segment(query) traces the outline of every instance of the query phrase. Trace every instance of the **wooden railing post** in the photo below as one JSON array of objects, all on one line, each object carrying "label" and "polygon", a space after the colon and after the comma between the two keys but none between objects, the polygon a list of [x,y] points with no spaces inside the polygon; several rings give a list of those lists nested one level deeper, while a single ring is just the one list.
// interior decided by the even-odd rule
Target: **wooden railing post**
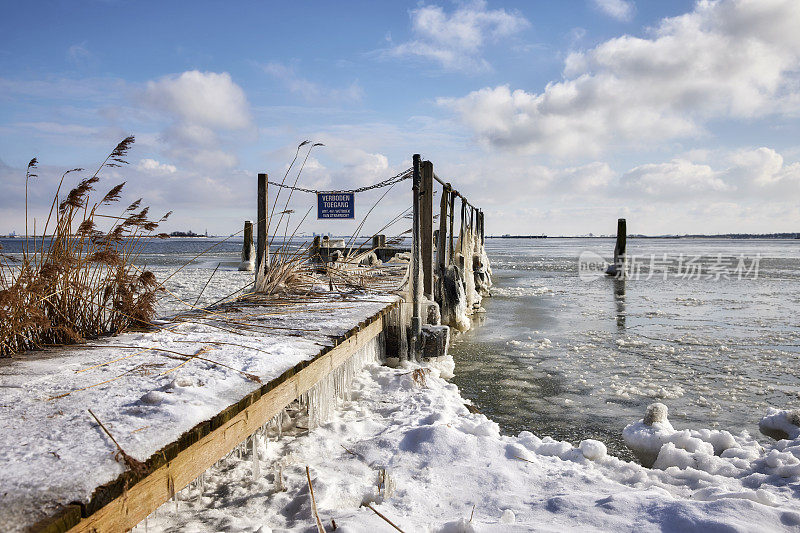
[{"label": "wooden railing post", "polygon": [[318,234],[313,237],[311,248],[310,246],[310,258],[314,261],[318,261],[320,258],[320,254],[321,238]]},{"label": "wooden railing post", "polygon": [[437,260],[439,275],[442,276],[448,263],[447,248],[447,228],[448,206],[450,200],[451,184],[446,184],[443,188],[440,203],[439,226],[437,245]]},{"label": "wooden railing post", "polygon": [[256,262],[256,288],[258,289],[260,280],[265,276],[269,261],[269,256],[267,240],[268,224],[268,175],[265,173],[258,173],[257,198],[257,239]]},{"label": "wooden railing post", "polygon": [[433,164],[429,161],[423,161],[421,164],[421,185],[420,196],[421,208],[420,215],[421,249],[423,277],[423,289],[425,296],[432,300],[433,296],[433,195],[434,189]]},{"label": "wooden railing post", "polygon": [[413,177],[412,181],[413,201],[412,251],[410,276],[411,280],[412,313],[411,328],[411,341],[409,345],[409,351],[413,353],[413,358],[416,359],[418,355],[418,347],[421,336],[421,303],[422,295],[421,240],[420,221],[421,217],[420,206],[421,179],[420,166],[420,154],[413,154]]},{"label": "wooden railing post", "polygon": [[448,244],[448,264],[452,263],[454,256],[455,252],[454,243],[454,206],[456,198],[456,192],[451,190],[450,194],[449,203],[449,221]]}]

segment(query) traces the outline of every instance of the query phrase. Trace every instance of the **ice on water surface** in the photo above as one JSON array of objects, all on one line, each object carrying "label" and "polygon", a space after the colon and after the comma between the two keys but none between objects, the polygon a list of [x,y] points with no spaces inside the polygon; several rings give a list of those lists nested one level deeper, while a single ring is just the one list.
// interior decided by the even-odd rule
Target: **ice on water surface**
[{"label": "ice on water surface", "polygon": [[610,453],[633,459],[621,436],[624,426],[641,417],[645,407],[656,400],[668,405],[675,427],[709,427],[737,434],[745,430],[763,440],[757,426],[768,407],[787,409],[800,407],[800,378],[795,371],[800,346],[796,294],[800,288],[800,252],[795,241],[704,239],[629,239],[628,255],[661,258],[663,254],[712,257],[745,257],[748,266],[752,257],[760,256],[757,279],[687,279],[655,273],[649,280],[646,268],[639,279],[623,281],[600,277],[585,281],[578,276],[577,259],[585,249],[608,257],[613,250],[613,239],[487,239],[495,280],[494,297],[483,300],[487,313],[471,332],[457,337],[452,351],[457,362],[455,382],[510,434],[525,429],[574,442],[593,437],[608,444]]}]

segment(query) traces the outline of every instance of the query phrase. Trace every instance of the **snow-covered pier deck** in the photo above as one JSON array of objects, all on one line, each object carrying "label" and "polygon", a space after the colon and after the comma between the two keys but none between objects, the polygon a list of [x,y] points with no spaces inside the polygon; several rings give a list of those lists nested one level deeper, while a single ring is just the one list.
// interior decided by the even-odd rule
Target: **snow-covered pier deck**
[{"label": "snow-covered pier deck", "polygon": [[[122,531],[131,528],[301,396],[360,350],[382,350],[381,337],[390,311],[398,305],[399,297],[392,295],[324,293],[306,296],[236,301],[211,311],[196,312],[162,322],[155,331],[130,333],[80,346],[29,354],[0,362],[0,387],[4,392],[0,408],[0,528],[4,531]],[[127,467],[119,448],[87,410],[91,409],[122,450],[147,468],[137,473]]]}]

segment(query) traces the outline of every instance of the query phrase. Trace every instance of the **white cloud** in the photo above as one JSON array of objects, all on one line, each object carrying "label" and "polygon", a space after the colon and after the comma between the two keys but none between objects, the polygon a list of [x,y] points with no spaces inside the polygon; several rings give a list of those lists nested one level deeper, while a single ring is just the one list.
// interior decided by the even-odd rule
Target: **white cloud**
[{"label": "white cloud", "polygon": [[625,193],[640,196],[649,196],[664,200],[692,197],[702,194],[734,190],[722,178],[722,172],[713,170],[709,165],[696,164],[686,159],[674,159],[665,163],[639,165],[627,172],[622,176],[620,185]]},{"label": "white cloud", "polygon": [[169,148],[169,155],[189,161],[199,166],[211,164],[224,167],[231,167],[237,165],[237,158],[232,154],[223,151],[219,148],[222,134],[252,130],[253,124],[249,105],[243,89],[233,81],[228,73],[201,72],[194,70],[148,82],[142,96],[143,103],[149,108],[167,114],[174,122],[162,133],[162,138]]},{"label": "white cloud", "polygon": [[278,62],[270,62],[262,67],[266,73],[283,82],[291,92],[299,95],[310,102],[328,101],[332,100],[337,101],[360,101],[364,96],[363,90],[359,84],[355,81],[347,87],[343,89],[338,89],[326,88],[297,75],[293,67],[288,66]]},{"label": "white cloud", "polygon": [[765,195],[776,200],[785,199],[787,194],[796,195],[800,192],[800,163],[786,164],[782,155],[770,148],[762,147],[752,150],[740,150],[731,155],[729,159],[733,165],[727,171],[729,180],[748,192]]},{"label": "white cloud", "polygon": [[762,147],[753,149],[744,149],[721,155],[715,167],[710,164],[701,164],[686,158],[676,158],[668,162],[640,165],[622,175],[619,182],[620,192],[624,195],[668,201],[698,199],[705,201],[734,201],[746,203],[755,198],[778,202],[800,194],[800,163],[786,163],[782,155],[770,148]]},{"label": "white cloud", "polygon": [[502,9],[488,10],[485,1],[477,0],[460,6],[450,14],[446,13],[442,7],[434,5],[424,5],[411,12],[412,29],[415,39],[399,44],[388,50],[387,54],[398,57],[419,57],[433,61],[450,70],[486,70],[490,65],[481,56],[481,51],[487,42],[493,42],[514,35],[530,25],[522,15]]},{"label": "white cloud", "polygon": [[166,174],[173,174],[177,172],[177,169],[174,165],[162,163],[153,159],[146,158],[139,161],[137,165],[137,169],[153,175]]},{"label": "white cloud", "polygon": [[561,156],[598,154],[611,145],[637,146],[673,138],[703,135],[706,121],[717,118],[752,119],[780,112],[795,112],[799,109],[800,35],[800,3],[793,0],[722,0],[717,2],[700,1],[691,13],[662,20],[650,38],[625,36],[609,40],[588,51],[572,53],[566,60],[563,81],[549,83],[541,93],[513,90],[507,85],[475,91],[461,98],[442,98],[439,102],[455,111],[482,143],[488,146],[532,153],[548,153]]},{"label": "white cloud", "polygon": [[233,81],[228,73],[201,72],[196,70],[185,72],[177,76],[168,76],[156,81],[148,81],[144,95],[145,101],[153,107],[172,114],[179,121],[213,129],[217,128],[231,130],[247,128],[251,123],[249,106],[243,90]]},{"label": "white cloud", "polygon": [[595,6],[607,15],[615,19],[622,21],[628,21],[633,17],[634,6],[632,2],[628,0],[593,0]]}]

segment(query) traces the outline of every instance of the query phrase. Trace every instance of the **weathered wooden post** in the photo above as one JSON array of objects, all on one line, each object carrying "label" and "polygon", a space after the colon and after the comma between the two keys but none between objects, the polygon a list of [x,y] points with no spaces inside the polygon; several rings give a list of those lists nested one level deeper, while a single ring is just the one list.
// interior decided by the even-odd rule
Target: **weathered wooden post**
[{"label": "weathered wooden post", "polygon": [[268,175],[265,173],[258,173],[257,198],[257,214],[258,218],[257,223],[257,239],[256,262],[256,290],[260,290],[269,264],[269,256],[267,240],[268,224]]},{"label": "weathered wooden post", "polygon": [[456,197],[456,191],[451,190],[450,194],[449,203],[449,220],[448,243],[448,251],[447,255],[448,259],[448,264],[452,263],[455,251],[454,246],[454,206]]},{"label": "weathered wooden post", "polygon": [[434,189],[433,164],[429,161],[423,161],[421,164],[421,188],[419,197],[421,202],[420,219],[421,247],[424,295],[430,299],[433,299],[433,195]]},{"label": "weathered wooden post", "polygon": [[251,272],[254,270],[255,254],[253,243],[253,226],[250,220],[244,222],[244,233],[241,257],[241,262],[238,270]]},{"label": "weathered wooden post", "polygon": [[310,256],[312,260],[319,260],[320,256],[320,252],[321,238],[319,235],[314,235],[312,243],[310,250]]},{"label": "weathered wooden post", "polygon": [[372,247],[373,249],[377,249],[385,247],[385,235],[383,234],[377,234],[373,236],[373,242]]},{"label": "weathered wooden post", "polygon": [[622,277],[625,275],[626,265],[626,219],[620,218],[618,220],[616,244],[614,250],[614,257],[613,264],[609,266],[606,272],[609,275],[618,277]]},{"label": "weathered wooden post", "polygon": [[448,205],[450,198],[451,187],[449,183],[443,187],[440,203],[439,226],[437,245],[437,262],[439,275],[442,275],[448,263],[446,240],[447,242],[447,227]]},{"label": "weathered wooden post", "polygon": [[420,203],[421,176],[420,169],[420,154],[413,154],[413,177],[412,181],[413,201],[412,251],[410,268],[412,307],[411,334],[411,341],[409,345],[409,351],[415,360],[419,352],[418,348],[422,330],[421,311],[422,287],[421,243],[420,218],[421,220]]},{"label": "weathered wooden post", "polygon": [[485,245],[485,222],[484,213],[481,209],[479,213],[480,223],[480,233],[481,245]]}]

